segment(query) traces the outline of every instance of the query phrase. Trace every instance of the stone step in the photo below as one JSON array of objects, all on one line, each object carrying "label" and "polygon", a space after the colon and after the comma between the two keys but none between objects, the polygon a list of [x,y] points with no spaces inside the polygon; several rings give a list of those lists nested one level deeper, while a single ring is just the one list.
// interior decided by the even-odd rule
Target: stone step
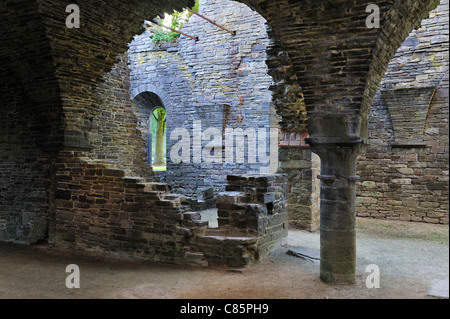
[{"label": "stone step", "polygon": [[161,198],[165,200],[178,200],[182,202],[186,202],[187,201],[187,197],[184,195],[180,194],[168,193],[170,194],[165,194],[161,195]]},{"label": "stone step", "polygon": [[187,199],[184,195],[178,194],[163,194],[165,195],[160,195],[160,201],[168,202],[172,202],[175,207],[184,207],[187,200]]},{"label": "stone step", "polygon": [[215,244],[219,243],[225,245],[252,245],[257,243],[257,237],[241,236],[243,237],[233,236],[224,236],[204,235],[199,235],[201,236],[197,236],[197,240],[199,243],[210,244]]},{"label": "stone step", "polygon": [[163,183],[152,182],[150,183],[142,183],[140,184],[144,185],[144,191],[155,192],[165,193],[169,193],[171,192],[171,188],[170,185]]},{"label": "stone step", "polygon": [[222,192],[217,195],[217,202],[221,204],[234,204],[241,203],[245,202],[247,195],[241,192]]},{"label": "stone step", "polygon": [[208,221],[200,220],[183,220],[183,224],[185,227],[189,227],[200,228],[202,227],[206,229],[208,227],[209,223]]},{"label": "stone step", "polygon": [[193,221],[197,221],[201,219],[201,214],[197,212],[186,212],[182,215],[184,215],[184,220]]},{"label": "stone step", "polygon": [[125,175],[124,180],[126,183],[141,184],[146,183],[146,179],[145,178],[137,177],[126,176]]},{"label": "stone step", "polygon": [[201,252],[200,252],[189,251],[185,253],[185,257],[187,265],[192,266],[207,267],[210,265],[209,264],[205,257],[203,253]]}]

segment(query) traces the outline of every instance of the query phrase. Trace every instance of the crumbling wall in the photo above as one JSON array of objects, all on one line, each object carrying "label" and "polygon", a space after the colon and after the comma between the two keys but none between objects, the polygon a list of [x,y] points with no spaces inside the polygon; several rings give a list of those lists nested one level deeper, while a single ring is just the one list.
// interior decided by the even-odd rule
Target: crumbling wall
[{"label": "crumbling wall", "polygon": [[[227,127],[257,130],[270,128],[270,93],[267,89],[271,82],[265,63],[265,46],[257,40],[249,37],[251,26],[246,26],[242,31],[239,39],[228,39],[231,43],[221,43],[217,38],[225,36],[216,30],[203,31],[204,19],[194,26],[208,41],[199,47],[180,38],[177,43],[146,51],[150,40],[147,33],[137,37],[128,54],[118,55],[117,63],[103,77],[89,106],[84,133],[89,143],[78,146],[79,151],[61,151],[55,165],[55,203],[49,237],[51,242],[57,245],[130,256],[177,264],[205,266],[209,263],[242,266],[276,249],[287,234],[286,213],[282,213],[278,203],[274,217],[263,214],[257,218],[268,221],[259,225],[257,232],[240,239],[236,230],[228,233],[224,244],[210,236],[207,222],[200,220],[198,213],[192,212],[180,186],[197,191],[207,187],[224,190],[229,172],[260,172],[261,165],[248,163],[247,142],[244,163],[187,163],[175,165],[169,161],[167,178],[158,181],[147,162],[147,148],[142,115],[142,105],[131,100],[140,94],[147,92],[156,93],[163,103],[168,115],[168,141],[172,130],[178,128],[189,129],[193,141],[196,122],[201,124],[201,134],[209,127],[223,129]],[[185,62],[185,58],[197,49],[205,55],[198,61]],[[262,193],[279,192],[276,203],[284,200],[281,183],[276,190],[265,189]],[[226,47],[237,43],[247,36],[247,41],[236,46],[236,51],[227,51]],[[174,182],[172,187],[164,182],[171,181],[172,173],[183,182]],[[217,61],[212,58],[209,46],[214,44]],[[193,67],[204,68],[195,72],[202,73],[196,77],[191,74]],[[247,11],[236,13],[242,16],[252,11],[240,3]],[[236,9],[226,5],[220,13]],[[239,63],[228,61],[231,57],[239,59]],[[265,34],[263,29],[257,28],[258,34]],[[226,82],[214,85],[215,81]],[[264,24],[259,16],[259,23]]]},{"label": "crumbling wall", "polygon": [[287,198],[289,204],[288,208],[289,214],[290,226],[294,228],[305,230],[313,232],[320,228],[320,180],[317,178],[320,174],[320,158],[311,151],[310,147],[306,145],[300,146],[286,146],[280,145],[280,172],[287,176],[288,197]]},{"label": "crumbling wall", "polygon": [[[258,149],[265,147],[265,154],[269,154],[269,129],[278,125],[271,105],[271,93],[269,89],[273,79],[268,75],[268,68],[265,62],[267,56],[266,52],[269,42],[264,19],[245,5],[232,1],[223,1],[209,0],[200,2],[200,12],[212,20],[236,32],[235,36],[194,15],[181,31],[185,33],[200,38],[197,42],[182,35],[175,43],[157,47],[152,44],[150,32],[145,32],[139,36],[130,44],[131,91],[133,97],[147,90],[164,95],[164,102],[167,114],[167,172],[163,180],[171,184],[175,191],[195,197],[211,187],[217,193],[225,189],[227,174],[235,174],[269,172],[269,163],[261,160],[258,155],[254,163],[249,161],[248,152],[248,141],[245,142],[245,153],[244,164],[235,159],[230,162],[225,160],[225,150],[222,150],[222,161],[218,163],[206,163],[204,155],[201,164],[193,160],[195,143],[205,147],[208,142],[195,140],[196,128],[203,134],[207,128],[214,128],[221,132],[225,140],[225,129],[253,129],[258,133],[259,128],[266,131],[265,145],[258,145]],[[171,140],[171,133],[178,128],[188,129],[191,140],[191,156],[190,163],[174,163],[169,152],[179,140],[177,135]]]},{"label": "crumbling wall", "polygon": [[54,242],[58,245],[87,250],[105,252],[142,258],[169,263],[186,264],[185,253],[189,250],[184,234],[179,232],[183,218],[183,206],[185,199],[182,195],[171,194],[169,186],[161,183],[146,182],[145,179],[125,176],[125,171],[103,164],[92,162],[80,152],[62,152],[56,163],[57,172],[56,211],[55,215],[56,225],[54,236]]},{"label": "crumbling wall", "polygon": [[225,192],[218,193],[218,228],[209,228],[203,234],[196,236],[192,242],[193,249],[201,251],[211,264],[226,264],[232,266],[242,266],[252,261],[261,260],[282,245],[286,244],[288,231],[287,190],[286,175],[255,175],[247,174],[245,175],[231,175],[227,176],[228,184]]},{"label": "crumbling wall", "polygon": [[[201,221],[199,213],[189,211],[186,196],[171,193],[170,186],[164,183],[148,182],[142,178],[125,176],[125,171],[105,164],[92,162],[80,152],[65,151],[61,153],[55,164],[57,171],[57,187],[55,195],[56,205],[54,230],[50,235],[56,245],[80,249],[141,258],[154,261],[184,265],[206,266],[212,264],[235,266],[244,266],[252,261],[261,259],[287,241],[287,208],[285,198],[286,184],[283,175],[255,176],[228,176],[230,193],[220,194],[222,199],[233,198],[240,202],[228,205],[226,200],[218,200],[221,219],[219,229],[208,229],[208,221]],[[226,218],[223,213],[227,210],[228,214]],[[224,217],[228,222],[224,223]]]}]

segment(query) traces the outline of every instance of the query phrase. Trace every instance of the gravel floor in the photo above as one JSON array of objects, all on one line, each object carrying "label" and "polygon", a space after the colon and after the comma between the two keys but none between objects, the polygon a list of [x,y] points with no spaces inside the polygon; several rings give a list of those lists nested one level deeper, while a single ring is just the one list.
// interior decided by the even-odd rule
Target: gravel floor
[{"label": "gravel floor", "polygon": [[[434,280],[449,280],[449,226],[362,219],[358,219],[357,284],[349,286],[335,286],[322,283],[319,279],[319,264],[289,255],[288,250],[305,249],[316,253],[319,248],[319,232],[313,233],[291,230],[289,234],[288,245],[279,249],[263,261],[254,263],[243,269],[191,268],[173,266],[74,251],[65,251],[49,246],[19,246],[0,242],[0,298],[142,298],[157,299],[166,298],[205,299],[209,298],[228,299],[312,299],[335,298],[355,299],[382,298],[392,299],[421,298],[434,298],[427,295]],[[65,271],[68,264],[76,264],[81,268],[80,289],[68,289],[65,285],[67,275]],[[381,286],[378,290],[366,288],[366,266],[376,264],[380,268]]]}]

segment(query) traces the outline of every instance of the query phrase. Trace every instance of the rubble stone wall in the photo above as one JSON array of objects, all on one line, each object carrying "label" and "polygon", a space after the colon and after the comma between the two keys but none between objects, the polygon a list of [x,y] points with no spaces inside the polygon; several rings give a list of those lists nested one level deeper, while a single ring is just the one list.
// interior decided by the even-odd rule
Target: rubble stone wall
[{"label": "rubble stone wall", "polygon": [[448,0],[442,0],[440,5],[431,13],[429,18],[423,21],[420,29],[413,31],[400,48],[391,62],[371,108],[369,129],[370,137],[367,153],[359,159],[359,171],[362,178],[358,185],[358,203],[357,212],[359,216],[444,224],[449,224],[449,135],[448,123],[449,105],[449,23],[449,7]]}]

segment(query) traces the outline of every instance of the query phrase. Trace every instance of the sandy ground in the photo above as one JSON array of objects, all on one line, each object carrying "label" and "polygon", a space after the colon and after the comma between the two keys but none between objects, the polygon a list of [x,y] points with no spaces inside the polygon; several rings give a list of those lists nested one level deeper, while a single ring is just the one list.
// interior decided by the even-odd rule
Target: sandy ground
[{"label": "sandy ground", "polygon": [[[319,278],[319,264],[288,255],[287,250],[302,247],[316,252],[319,248],[319,233],[311,233],[293,230],[289,233],[288,246],[280,248],[263,261],[254,263],[243,269],[188,268],[106,256],[87,254],[83,252],[63,251],[50,246],[19,246],[0,242],[0,298],[78,298],[101,299],[105,298],[192,299],[309,299],[338,298],[353,299],[386,298],[390,299],[433,298],[427,295],[432,279],[449,279],[449,226],[362,219],[358,219],[357,284],[348,286],[335,286],[322,283]],[[67,275],[65,271],[68,264],[78,264],[81,274],[81,289],[68,289],[65,285]],[[367,275],[366,267],[371,264],[379,265],[381,275],[381,289],[368,289],[365,283]]]}]

